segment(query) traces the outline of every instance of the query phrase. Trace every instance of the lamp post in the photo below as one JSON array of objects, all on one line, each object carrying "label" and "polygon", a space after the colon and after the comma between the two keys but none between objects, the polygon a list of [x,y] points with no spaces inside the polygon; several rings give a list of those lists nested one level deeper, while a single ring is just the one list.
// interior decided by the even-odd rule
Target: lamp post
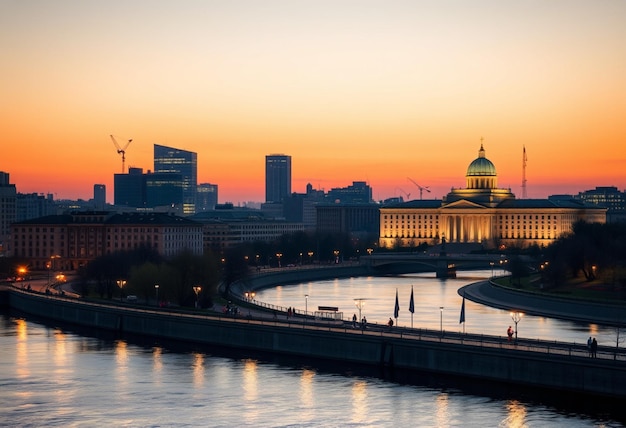
[{"label": "lamp post", "polygon": [[358,308],[359,314],[358,322],[361,322],[362,318],[361,316],[362,314],[362,307],[363,309],[365,299],[361,298],[357,298],[359,299],[354,299],[355,306]]},{"label": "lamp post", "polygon": [[305,319],[306,321],[306,316],[308,313],[308,301],[309,295],[307,294],[305,294]]},{"label": "lamp post", "polygon": [[281,265],[281,257],[284,255],[281,253],[276,253],[276,255],[278,262],[278,266],[280,269]]},{"label": "lamp post", "polygon": [[491,270],[491,277],[493,280],[494,274],[494,267],[495,263],[492,261],[490,262]]},{"label": "lamp post", "polygon": [[308,254],[309,260],[309,264],[312,264],[312,260],[314,253],[313,251],[308,251],[307,256]]},{"label": "lamp post", "polygon": [[194,290],[196,296],[195,307],[198,308],[198,301],[199,295],[202,289],[202,287],[200,286],[194,286],[193,288],[193,292]]},{"label": "lamp post", "polygon": [[156,305],[159,306],[159,299],[158,295],[159,289],[160,286],[157,284],[155,284],[155,288],[156,296]]},{"label": "lamp post", "polygon": [[515,327],[514,333],[515,335],[515,343],[517,343],[518,333],[518,324],[521,320],[524,314],[521,312],[516,311],[514,312],[510,312],[510,315],[514,323]]},{"label": "lamp post", "polygon": [[335,260],[335,264],[338,264],[339,262],[339,254],[340,254],[339,250],[334,250],[333,253]]},{"label": "lamp post", "polygon": [[440,306],[440,335],[443,336],[443,323],[442,325],[443,311],[444,307],[442,306]]},{"label": "lamp post", "polygon": [[123,293],[123,289],[126,284],[126,280],[121,279],[116,281],[117,284],[120,289],[120,302],[122,301]]}]

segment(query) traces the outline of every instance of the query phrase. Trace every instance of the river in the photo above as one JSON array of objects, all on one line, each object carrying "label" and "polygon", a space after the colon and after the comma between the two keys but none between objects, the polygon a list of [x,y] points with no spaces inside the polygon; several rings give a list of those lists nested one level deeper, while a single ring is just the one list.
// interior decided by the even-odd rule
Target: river
[{"label": "river", "polygon": [[[410,379],[376,370],[249,353],[132,338],[119,338],[46,324],[3,312],[0,326],[0,426],[38,426],[88,427],[109,425],[135,427],[205,426],[218,427],[246,426],[263,427],[376,427],[399,426],[452,427],[456,426],[497,427],[619,427],[626,420],[620,410],[597,401],[575,402],[559,399],[558,394],[541,395],[515,388],[499,388],[479,382],[461,382],[437,377],[419,376]],[[313,282],[267,289],[257,293],[256,300],[313,311],[319,306],[338,306],[348,319],[357,310],[354,299],[362,299],[362,312],[370,322],[384,323],[392,316],[397,288],[400,307],[398,324],[410,327],[409,296],[413,286],[415,304],[414,327],[462,331],[459,317],[462,300],[457,291],[460,286],[484,277],[489,272],[472,272],[455,279],[439,280],[429,275],[359,278]],[[612,334],[611,329],[528,316],[519,323],[520,336],[583,342],[591,334],[609,342]],[[509,313],[466,302],[466,332],[502,335],[510,322]]]}]

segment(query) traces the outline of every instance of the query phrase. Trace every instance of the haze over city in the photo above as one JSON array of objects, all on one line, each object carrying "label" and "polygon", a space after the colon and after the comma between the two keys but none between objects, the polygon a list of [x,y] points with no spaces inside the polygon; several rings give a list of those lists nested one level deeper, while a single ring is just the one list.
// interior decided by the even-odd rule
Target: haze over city
[{"label": "haze over city", "polygon": [[576,193],[599,186],[626,187],[626,1],[531,1],[522,3],[491,1],[183,1],[88,2],[64,1],[0,1],[0,88],[1,170],[9,173],[19,192],[54,193],[56,198],[92,198],[94,183],[106,183],[109,203],[113,198],[113,174],[121,172],[121,159],[108,135],[113,134],[121,141],[133,139],[126,152],[126,165],[152,169],[153,143],[198,152],[198,182],[218,184],[220,203],[264,200],[264,159],[266,154],[283,153],[293,157],[292,192],[304,192],[307,182],[319,189],[348,186],[354,180],[368,181],[376,200],[397,196],[419,198],[419,191],[407,177],[432,190],[425,198],[441,198],[453,187],[463,187],[467,165],[476,157],[483,139],[486,155],[497,167],[499,185],[521,196],[523,147],[529,156],[526,171],[528,198],[540,198],[559,193]]}]

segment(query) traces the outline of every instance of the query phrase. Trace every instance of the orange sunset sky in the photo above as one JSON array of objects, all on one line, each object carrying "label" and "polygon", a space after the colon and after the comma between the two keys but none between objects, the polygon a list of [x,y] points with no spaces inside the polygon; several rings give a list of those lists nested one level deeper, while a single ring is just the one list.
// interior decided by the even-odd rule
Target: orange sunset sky
[{"label": "orange sunset sky", "polygon": [[576,193],[599,186],[626,187],[626,2],[622,0],[461,1],[221,0],[176,1],[0,0],[0,170],[9,173],[19,192],[53,193],[56,198],[92,198],[94,183],[107,184],[107,202],[113,202],[113,174],[121,172],[121,159],[108,135],[133,140],[126,153],[126,165],[153,169],[153,143],[198,152],[198,182],[219,184],[219,202],[264,201],[264,155],[275,153],[292,155],[292,192],[304,192],[307,183],[326,190],[365,180],[372,186],[375,200],[396,196],[419,198],[419,190],[407,177],[433,190],[423,198],[441,198],[453,187],[464,187],[467,165],[477,156],[482,136],[487,156],[497,167],[500,187],[509,187],[521,197],[523,146],[528,152],[527,195],[540,198],[557,193]]}]

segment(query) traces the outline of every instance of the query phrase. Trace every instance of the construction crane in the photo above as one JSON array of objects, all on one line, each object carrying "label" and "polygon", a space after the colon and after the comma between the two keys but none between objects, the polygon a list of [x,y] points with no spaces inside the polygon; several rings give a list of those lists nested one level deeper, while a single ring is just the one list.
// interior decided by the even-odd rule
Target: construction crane
[{"label": "construction crane", "polygon": [[422,198],[423,192],[424,190],[430,193],[429,187],[427,186],[424,187],[420,185],[412,179],[409,177],[407,177],[411,182],[419,188],[420,194],[420,201]]},{"label": "construction crane", "polygon": [[406,196],[408,202],[409,199],[410,201],[410,193],[405,192],[402,188],[396,187],[396,190],[398,190]]},{"label": "construction crane", "polygon": [[125,143],[123,147],[120,146],[113,135],[110,135],[111,138],[117,150],[117,154],[121,154],[122,158],[122,173],[126,172],[125,171],[125,154],[126,150],[131,142],[132,142],[132,139],[130,139]]}]

